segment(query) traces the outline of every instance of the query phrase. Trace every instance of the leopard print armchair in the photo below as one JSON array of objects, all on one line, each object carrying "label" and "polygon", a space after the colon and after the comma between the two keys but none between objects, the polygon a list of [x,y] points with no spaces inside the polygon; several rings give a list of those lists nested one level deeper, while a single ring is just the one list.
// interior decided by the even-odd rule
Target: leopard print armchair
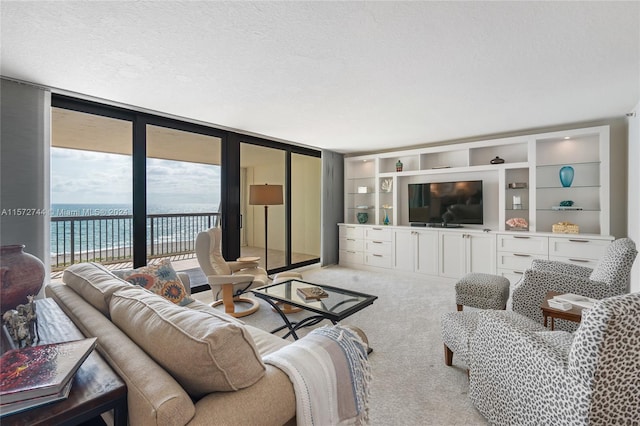
[{"label": "leopard print armchair", "polygon": [[607,298],[599,301],[586,313],[576,333],[561,331],[533,331],[508,320],[502,311],[481,311],[475,335],[471,339],[469,396],[476,407],[492,425],[594,425],[637,424],[640,420],[640,292]]},{"label": "leopard print armchair", "polygon": [[[556,261],[534,260],[530,269],[526,270],[521,279],[514,288],[512,296],[512,310],[543,324],[543,316],[540,307],[547,292],[551,290],[564,293],[573,293],[597,299],[623,294],[629,292],[629,285],[631,268],[637,253],[635,244],[631,239],[621,238],[610,243],[604,255],[594,269],[569,264]],[[575,331],[578,324],[563,320],[555,320],[555,329],[569,331]]]}]

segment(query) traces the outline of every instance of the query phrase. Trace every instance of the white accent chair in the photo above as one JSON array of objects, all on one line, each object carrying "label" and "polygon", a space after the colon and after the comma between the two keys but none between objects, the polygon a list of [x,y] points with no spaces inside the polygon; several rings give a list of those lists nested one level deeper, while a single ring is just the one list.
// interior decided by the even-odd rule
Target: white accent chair
[{"label": "white accent chair", "polygon": [[[237,318],[249,315],[257,311],[260,305],[257,300],[240,296],[251,288],[262,286],[270,282],[266,271],[258,266],[258,262],[252,262],[226,261],[222,255],[222,234],[220,228],[216,227],[199,233],[196,238],[195,250],[198,262],[205,275],[212,290],[214,299],[213,307],[223,304],[226,313]],[[236,304],[250,304],[248,309],[236,311]]]}]

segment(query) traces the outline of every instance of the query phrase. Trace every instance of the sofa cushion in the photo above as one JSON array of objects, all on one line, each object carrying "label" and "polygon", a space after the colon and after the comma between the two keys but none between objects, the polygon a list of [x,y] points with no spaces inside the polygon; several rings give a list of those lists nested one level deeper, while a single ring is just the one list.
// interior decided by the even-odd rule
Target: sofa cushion
[{"label": "sofa cushion", "polygon": [[124,280],[132,284],[137,285],[153,292],[167,299],[174,303],[184,306],[194,301],[188,294],[182,282],[168,259],[162,259],[159,263],[142,267],[136,269],[115,271],[113,273]]},{"label": "sofa cushion", "polygon": [[123,289],[130,288],[131,284],[118,278],[103,266],[97,263],[79,263],[68,267],[63,274],[63,282],[104,315],[109,317],[109,305],[112,294],[119,290]]},{"label": "sofa cushion", "polygon": [[197,398],[214,391],[233,391],[253,385],[264,375],[265,369],[255,345],[248,331],[233,319],[226,319],[175,305],[152,293],[140,288],[134,287],[116,292],[111,299],[110,310],[112,321],[161,365],[179,382],[192,397]]}]

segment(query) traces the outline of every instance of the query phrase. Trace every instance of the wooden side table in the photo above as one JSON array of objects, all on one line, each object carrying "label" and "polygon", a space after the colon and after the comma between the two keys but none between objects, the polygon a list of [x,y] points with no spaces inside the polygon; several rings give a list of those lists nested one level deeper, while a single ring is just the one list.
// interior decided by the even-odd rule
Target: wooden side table
[{"label": "wooden side table", "polygon": [[[67,399],[3,417],[1,421],[2,426],[17,425],[77,425],[98,416],[103,413],[114,409],[114,426],[127,426],[127,386],[95,349],[80,367],[74,377],[69,397]],[[38,329],[38,339],[37,344],[55,343],[81,339],[85,337],[52,298],[36,300],[36,305]]]},{"label": "wooden side table", "polygon": [[554,330],[554,319],[562,319],[575,322],[580,323],[582,318],[582,307],[573,306],[570,310],[564,311],[559,309],[553,308],[548,305],[548,300],[556,296],[564,293],[553,291],[549,291],[545,296],[545,298],[541,306],[544,318],[544,326],[547,327],[548,323],[548,318],[551,318],[551,330]]}]

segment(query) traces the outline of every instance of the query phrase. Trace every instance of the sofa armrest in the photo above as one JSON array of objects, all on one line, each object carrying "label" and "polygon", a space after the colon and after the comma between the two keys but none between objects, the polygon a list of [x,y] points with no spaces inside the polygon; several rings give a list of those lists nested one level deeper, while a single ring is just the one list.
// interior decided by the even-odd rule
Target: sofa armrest
[{"label": "sofa armrest", "polygon": [[539,259],[534,259],[531,265],[531,269],[553,273],[563,274],[588,279],[594,269],[586,267],[562,262]]},{"label": "sofa armrest", "polygon": [[45,289],[46,295],[53,298],[85,336],[98,338],[97,350],[100,354],[126,383],[129,419],[130,425],[152,425],[187,424],[195,413],[195,407],[190,397],[168,372],[162,368],[113,323],[66,285],[62,284],[48,284]]}]

